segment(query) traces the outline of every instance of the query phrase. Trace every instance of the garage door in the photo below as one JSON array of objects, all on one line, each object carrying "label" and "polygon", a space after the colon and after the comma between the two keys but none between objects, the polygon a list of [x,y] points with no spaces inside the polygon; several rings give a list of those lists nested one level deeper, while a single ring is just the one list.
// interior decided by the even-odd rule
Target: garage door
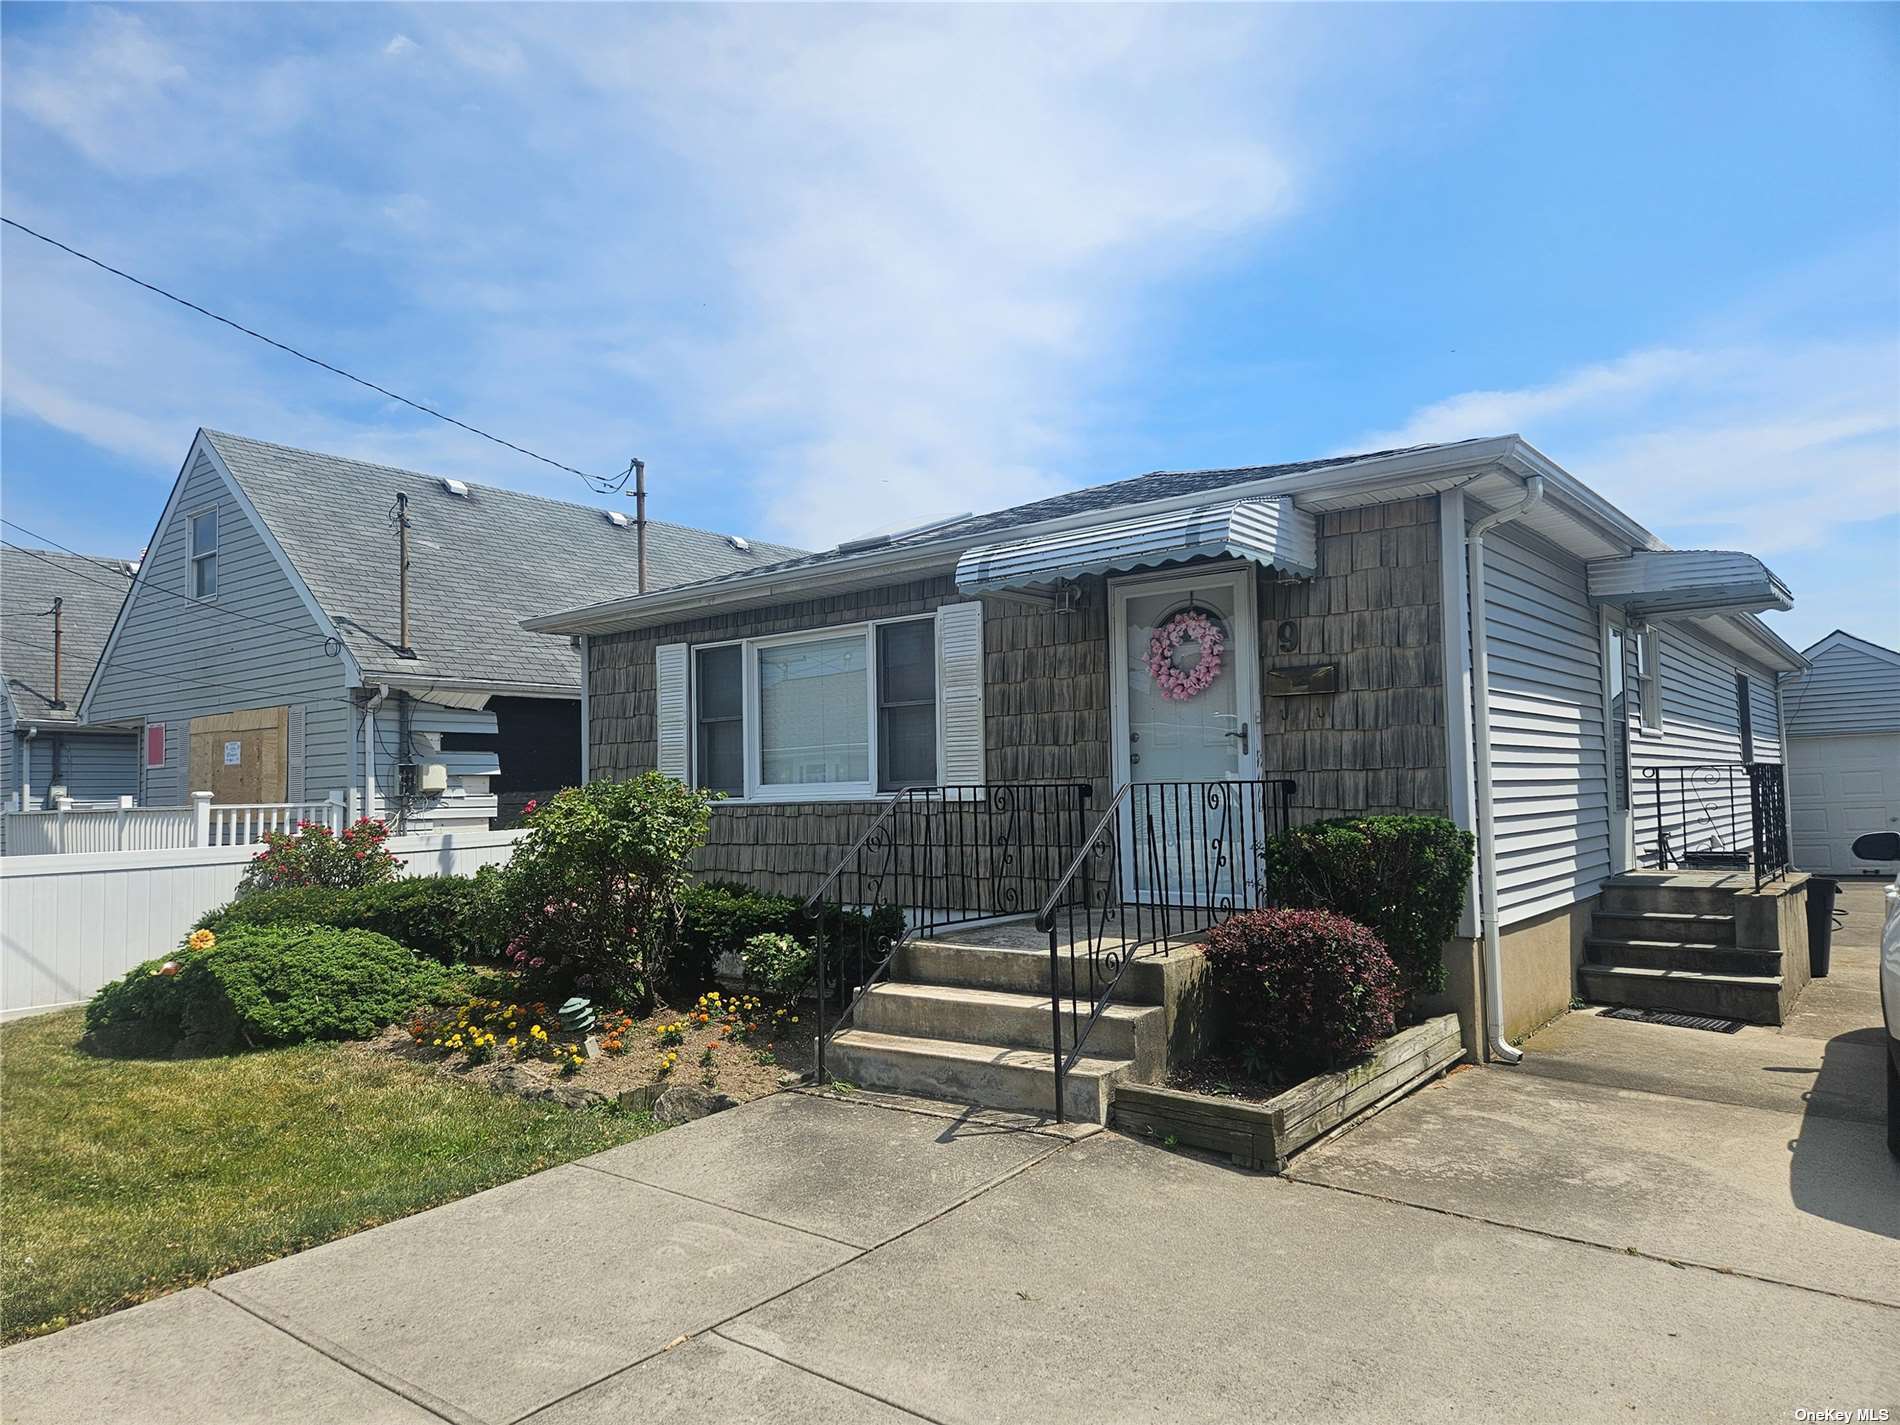
[{"label": "garage door", "polygon": [[1840,874],[1874,871],[1893,872],[1896,863],[1857,862],[1849,850],[1854,839],[1871,831],[1900,831],[1900,733],[1870,735],[1790,738],[1788,783],[1791,850],[1796,865],[1809,871]]}]

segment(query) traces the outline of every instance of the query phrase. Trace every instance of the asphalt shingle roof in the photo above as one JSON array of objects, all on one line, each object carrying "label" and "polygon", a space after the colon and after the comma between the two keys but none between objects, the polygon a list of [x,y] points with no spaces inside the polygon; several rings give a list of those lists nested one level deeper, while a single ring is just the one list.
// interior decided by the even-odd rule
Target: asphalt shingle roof
[{"label": "asphalt shingle roof", "polygon": [[[974,544],[988,536],[1003,536],[1013,529],[1051,519],[1194,494],[1218,492],[1229,487],[1369,460],[1475,443],[1471,441],[1433,443],[1282,464],[1195,471],[1159,471],[1057,494],[1040,500],[943,523],[876,545],[877,550],[961,540]],[[785,572],[820,566],[869,551],[865,549],[841,550],[835,548],[786,559],[759,570],[734,570],[693,583],[717,584],[754,572]]]},{"label": "asphalt shingle roof", "polygon": [[[415,680],[433,677],[500,684],[579,684],[579,659],[564,638],[528,632],[518,625],[525,618],[637,592],[636,530],[611,524],[604,509],[472,483],[465,498],[446,491],[441,477],[209,431],[204,432],[364,669]],[[754,541],[742,552],[723,534],[650,519],[648,526],[648,590],[762,568],[804,552],[789,546]],[[398,492],[409,495],[410,539],[409,616],[414,660],[399,658],[397,542],[391,511]]]},{"label": "asphalt shingle roof", "polygon": [[[77,710],[130,585],[127,561],[52,551],[0,548],[0,670],[21,722],[78,725]],[[52,617],[43,617],[57,595],[61,600],[61,691],[65,709],[50,708],[53,689]]]}]

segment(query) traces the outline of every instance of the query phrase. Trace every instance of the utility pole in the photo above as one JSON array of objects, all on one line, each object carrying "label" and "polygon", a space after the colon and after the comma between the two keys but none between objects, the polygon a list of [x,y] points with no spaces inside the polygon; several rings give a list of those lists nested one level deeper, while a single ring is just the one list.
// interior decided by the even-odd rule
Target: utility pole
[{"label": "utility pole", "polygon": [[49,612],[53,620],[53,655],[52,694],[49,707],[55,709],[63,709],[67,706],[62,697],[62,615],[63,598],[54,597]]},{"label": "utility pole", "polygon": [[637,591],[643,595],[647,590],[647,532],[645,462],[637,457],[631,461],[635,472],[636,498],[637,564]]},{"label": "utility pole", "polygon": [[406,493],[397,493],[395,519],[397,527],[399,546],[399,642],[396,651],[398,658],[414,659],[416,655],[410,643],[408,598],[409,548],[409,519],[407,513],[408,499]]}]

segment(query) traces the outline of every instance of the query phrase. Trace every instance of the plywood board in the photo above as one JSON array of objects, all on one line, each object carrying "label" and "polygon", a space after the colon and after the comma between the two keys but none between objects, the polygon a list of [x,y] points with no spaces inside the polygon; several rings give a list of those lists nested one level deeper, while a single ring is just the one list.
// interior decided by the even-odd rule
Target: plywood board
[{"label": "plywood board", "polygon": [[215,803],[281,803],[287,799],[289,708],[279,706],[192,718],[190,725],[189,791],[211,791]]}]

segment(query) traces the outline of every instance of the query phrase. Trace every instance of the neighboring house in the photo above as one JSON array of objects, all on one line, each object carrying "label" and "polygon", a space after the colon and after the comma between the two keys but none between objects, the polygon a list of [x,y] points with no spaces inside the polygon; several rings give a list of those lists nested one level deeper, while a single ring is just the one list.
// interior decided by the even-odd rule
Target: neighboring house
[{"label": "neighboring house", "polygon": [[1808,871],[1837,874],[1894,873],[1896,862],[1868,862],[1852,855],[1852,842],[1870,832],[1900,830],[1900,653],[1837,629],[1803,652],[1811,667],[1785,678],[1780,695],[1786,715],[1791,829],[1795,862]]},{"label": "neighboring house", "polygon": [[[613,511],[201,430],[192,445],[83,700],[82,717],[138,725],[143,802],[181,805],[193,791],[212,791],[219,802],[298,803],[345,791],[353,808],[411,826],[483,825],[581,777],[579,655],[568,643],[523,632],[522,618],[581,600],[637,588],[635,520]],[[798,551],[653,521],[647,531],[650,588],[768,565]],[[406,499],[410,568],[399,577],[398,497]]]},{"label": "neighboring house", "polygon": [[[1564,1011],[1576,992],[1598,892],[1616,873],[1656,863],[1664,831],[1672,850],[1750,850],[1749,762],[1779,758],[1776,677],[1803,662],[1754,615],[1791,606],[1788,590],[1750,554],[1670,550],[1633,519],[1514,435],[1278,466],[1145,475],[679,588],[600,602],[528,624],[587,640],[590,761],[595,776],[656,767],[722,792],[702,870],[796,893],[812,892],[901,784],[1085,782],[1098,808],[1123,784],[1292,779],[1297,818],[1386,811],[1445,814],[1477,833],[1481,852],[1463,940],[1447,950],[1470,1037],[1488,939],[1499,966],[1487,993],[1494,1046]],[[1188,699],[1165,697],[1149,664],[1155,633],[1196,609],[1214,620],[1227,646],[1223,673]],[[1196,832],[1191,795],[1171,832],[1159,811],[1155,875],[1214,862],[1245,842],[1181,848]],[[1702,766],[1740,786],[1739,811],[1675,784],[1677,772]],[[954,841],[938,840],[923,858],[955,856]],[[1467,615],[1481,579],[1481,618]]]},{"label": "neighboring house", "polygon": [[[5,680],[5,696],[0,704],[0,801],[11,811],[44,809],[59,789],[77,801],[108,801],[139,792],[137,728],[98,723],[81,717],[81,697],[98,661],[137,565],[127,561],[10,546],[0,550],[0,670]],[[59,666],[55,677],[53,601],[59,600]]]}]

